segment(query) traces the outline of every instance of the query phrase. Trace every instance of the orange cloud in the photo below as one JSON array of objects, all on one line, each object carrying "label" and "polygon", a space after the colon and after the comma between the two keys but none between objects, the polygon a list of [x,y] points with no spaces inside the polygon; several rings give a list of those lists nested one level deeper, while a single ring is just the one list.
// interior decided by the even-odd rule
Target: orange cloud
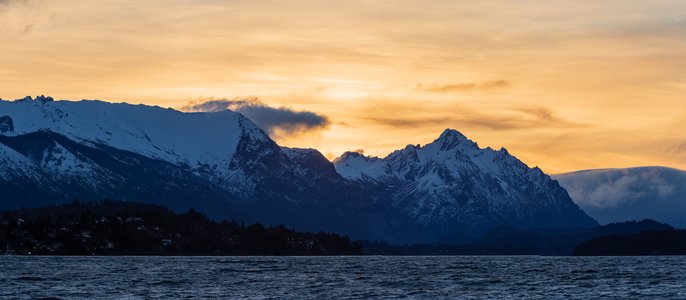
[{"label": "orange cloud", "polygon": [[510,86],[509,82],[505,80],[496,80],[494,81],[478,82],[474,82],[451,84],[445,84],[441,85],[435,84],[417,84],[417,89],[419,90],[440,93],[445,93],[458,92],[480,90],[490,90],[506,88]]},{"label": "orange cloud", "polygon": [[190,99],[215,95],[231,100],[237,95],[258,95],[265,106],[312,113],[329,118],[329,125],[301,134],[276,138],[287,146],[319,148],[323,153],[339,154],[349,149],[364,149],[367,154],[381,156],[404,145],[429,141],[447,127],[454,127],[485,146],[505,147],[528,163],[555,172],[602,167],[663,164],[686,169],[683,152],[663,150],[686,141],[686,120],[681,109],[686,91],[686,49],[684,19],[678,12],[686,11],[685,1],[518,1],[516,6],[506,0],[473,2],[438,0],[430,2],[415,0],[343,1],[237,1],[98,0],[22,0],[16,5],[0,0],[0,90],[5,98],[19,98],[29,94],[48,94],[60,99],[98,99],[181,107]]}]

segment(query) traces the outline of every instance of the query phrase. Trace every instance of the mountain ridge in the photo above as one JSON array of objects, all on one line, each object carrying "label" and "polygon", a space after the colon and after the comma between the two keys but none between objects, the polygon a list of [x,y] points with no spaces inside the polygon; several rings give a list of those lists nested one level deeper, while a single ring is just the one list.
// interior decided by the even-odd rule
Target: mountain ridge
[{"label": "mountain ridge", "polygon": [[[226,110],[212,113],[186,113],[158,107],[99,101],[54,101],[47,96],[10,102],[0,100],[0,117],[12,121],[12,130],[0,134],[0,160],[6,163],[0,167],[0,190],[8,191],[0,206],[12,208],[29,203],[45,205],[82,198],[99,201],[105,198],[161,204],[176,210],[197,208],[213,217],[289,225],[299,230],[322,230],[347,234],[356,238],[385,240],[395,242],[429,242],[449,235],[469,238],[497,225],[530,226],[593,226],[596,222],[584,215],[538,168],[531,169],[504,150],[483,149],[456,130],[445,130],[434,143],[423,146],[409,146],[377,161],[383,164],[392,161],[390,172],[376,168],[385,179],[359,180],[348,176],[316,150],[281,147],[251,121],[238,113]],[[522,205],[502,205],[499,193],[518,195],[507,199],[520,201],[529,196],[536,201],[524,201]],[[440,195],[406,185],[420,173],[423,180],[414,183]],[[422,208],[424,202],[440,203],[437,214]],[[454,187],[470,190],[466,194]],[[504,214],[510,208],[514,213]]]}]

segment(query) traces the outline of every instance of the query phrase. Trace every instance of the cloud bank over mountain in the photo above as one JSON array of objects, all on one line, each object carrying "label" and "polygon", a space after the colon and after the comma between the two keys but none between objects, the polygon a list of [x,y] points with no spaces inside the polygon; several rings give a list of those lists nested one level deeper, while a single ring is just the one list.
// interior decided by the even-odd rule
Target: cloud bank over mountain
[{"label": "cloud bank over mountain", "polygon": [[660,167],[639,167],[641,168],[588,170],[553,176],[568,192],[577,205],[602,224],[630,220],[639,220],[649,218],[662,222],[666,222],[678,227],[686,227],[686,221],[686,172],[675,169]]},{"label": "cloud bank over mountain", "polygon": [[202,102],[196,102],[190,103],[180,108],[181,110],[189,112],[214,112],[226,110],[230,110],[238,112],[244,115],[264,130],[271,136],[290,135],[296,134],[308,131],[323,129],[329,126],[330,122],[327,116],[308,111],[298,111],[285,107],[273,107],[266,104],[255,98],[249,98],[247,99],[238,99],[230,100],[226,99],[210,100]]}]

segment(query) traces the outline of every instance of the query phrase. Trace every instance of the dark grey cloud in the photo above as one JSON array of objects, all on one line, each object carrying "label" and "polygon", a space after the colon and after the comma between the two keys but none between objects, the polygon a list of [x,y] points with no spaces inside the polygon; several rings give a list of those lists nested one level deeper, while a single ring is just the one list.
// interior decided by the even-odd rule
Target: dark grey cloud
[{"label": "dark grey cloud", "polygon": [[495,81],[475,82],[469,82],[450,84],[417,84],[416,87],[418,90],[438,93],[448,93],[470,91],[481,90],[485,91],[488,90],[492,90],[506,88],[510,86],[510,82],[503,80],[493,80]]},{"label": "dark grey cloud", "polygon": [[238,112],[242,114],[268,133],[272,136],[277,135],[291,135],[303,132],[322,129],[329,126],[330,122],[327,116],[308,111],[298,111],[285,107],[272,107],[267,105],[255,98],[248,99],[239,99],[231,100],[223,99],[200,102],[194,102],[180,108],[182,111],[197,112],[213,112],[225,110],[230,110]]}]

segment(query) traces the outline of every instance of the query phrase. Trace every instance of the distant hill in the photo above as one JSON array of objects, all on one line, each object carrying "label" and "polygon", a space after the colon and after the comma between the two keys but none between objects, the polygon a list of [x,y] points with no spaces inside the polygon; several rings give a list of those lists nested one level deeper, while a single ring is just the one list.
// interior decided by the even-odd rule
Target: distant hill
[{"label": "distant hill", "polygon": [[655,231],[646,231],[633,234],[604,236],[592,239],[585,242],[575,248],[574,255],[583,256],[627,256],[650,255],[686,255],[686,230],[657,230]]},{"label": "distant hill", "polygon": [[577,247],[586,241],[601,237],[616,236],[652,231],[671,231],[675,229],[671,226],[651,220],[644,220],[639,222],[634,221],[609,224],[592,228],[555,228],[521,229],[502,226],[493,228],[486,233],[484,237],[469,244],[453,245],[447,243],[430,245],[423,245],[419,244],[398,246],[393,246],[376,242],[367,242],[363,243],[366,254],[407,255],[572,255]]},{"label": "distant hill", "polygon": [[670,224],[678,228],[686,228],[686,171],[663,167],[640,167],[624,169],[607,169],[589,170],[563,174],[553,176],[569,193],[574,202],[592,217],[602,224],[632,220],[652,219]]}]

